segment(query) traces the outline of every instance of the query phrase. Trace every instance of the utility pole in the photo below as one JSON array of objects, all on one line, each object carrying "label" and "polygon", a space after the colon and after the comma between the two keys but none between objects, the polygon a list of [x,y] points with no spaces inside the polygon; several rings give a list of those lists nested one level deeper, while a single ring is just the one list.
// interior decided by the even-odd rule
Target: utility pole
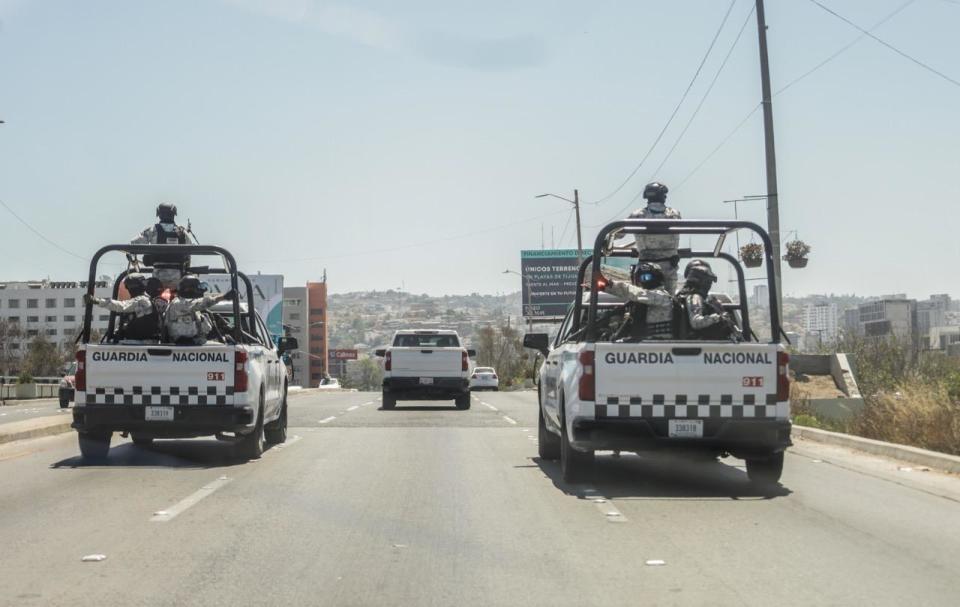
[{"label": "utility pole", "polygon": [[574,204],[576,219],[577,241],[578,253],[577,257],[578,261],[578,271],[580,265],[582,262],[582,252],[583,250],[582,245],[581,224],[580,211],[579,194],[577,188],[574,191]]},{"label": "utility pole", "polygon": [[765,142],[766,164],[768,230],[773,246],[773,266],[776,283],[776,296],[778,310],[782,313],[781,254],[777,181],[771,91],[764,6],[763,0],[756,0],[756,8],[760,61]]}]

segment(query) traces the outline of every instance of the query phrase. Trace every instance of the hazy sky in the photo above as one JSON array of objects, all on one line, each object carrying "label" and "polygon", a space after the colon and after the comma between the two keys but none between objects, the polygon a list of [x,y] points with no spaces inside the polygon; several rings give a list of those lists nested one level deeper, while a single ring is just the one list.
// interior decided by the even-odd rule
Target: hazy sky
[{"label": "hazy sky", "polygon": [[[644,156],[688,84],[729,5],[729,0],[645,1],[456,1],[184,0],[170,2],[0,1],[0,199],[48,238],[84,260],[49,245],[0,209],[0,280],[82,277],[90,254],[106,242],[125,241],[151,222],[157,201],[174,201],[203,242],[221,244],[233,250],[246,270],[284,273],[288,285],[320,278],[327,268],[332,292],[400,286],[416,292],[499,292],[519,289],[519,278],[501,271],[519,268],[519,249],[540,247],[542,223],[548,245],[571,246],[575,241],[567,203],[533,196],[546,191],[596,201],[615,189]],[[783,231],[794,230],[813,247],[810,265],[803,271],[785,270],[784,293],[950,293],[960,297],[960,212],[960,89],[866,37],[828,64],[774,98]],[[702,73],[660,145],[625,188],[601,205],[584,204],[584,240],[591,243],[598,224],[626,211],[645,182],[655,177],[671,186],[670,202],[688,218],[733,216],[722,200],[764,192],[762,121],[758,111],[700,170],[686,178],[760,100],[755,20],[751,19],[699,114],[663,167],[654,173],[686,124],[752,8],[751,0],[738,0]],[[807,0],[767,0],[773,89],[779,89],[854,40],[860,33]],[[949,76],[960,80],[960,1],[915,0],[874,34]],[[904,4],[904,0],[821,0],[866,28]],[[763,204],[741,207],[748,218],[765,221]]]}]

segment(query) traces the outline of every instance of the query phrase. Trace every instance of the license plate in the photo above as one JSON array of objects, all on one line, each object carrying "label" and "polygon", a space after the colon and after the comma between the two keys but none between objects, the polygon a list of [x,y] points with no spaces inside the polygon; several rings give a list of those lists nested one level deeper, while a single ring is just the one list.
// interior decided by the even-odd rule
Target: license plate
[{"label": "license plate", "polygon": [[145,406],[145,421],[174,421],[174,408],[167,406]]},{"label": "license plate", "polygon": [[418,382],[422,385],[432,385],[434,382],[433,378],[427,377],[421,377]]},{"label": "license plate", "polygon": [[668,435],[672,438],[703,438],[703,420],[668,420]]}]

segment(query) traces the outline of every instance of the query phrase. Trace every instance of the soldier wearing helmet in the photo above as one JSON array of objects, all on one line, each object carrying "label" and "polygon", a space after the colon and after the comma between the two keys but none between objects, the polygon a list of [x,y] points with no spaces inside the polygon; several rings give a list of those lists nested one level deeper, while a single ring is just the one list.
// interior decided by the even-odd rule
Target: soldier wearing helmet
[{"label": "soldier wearing helmet", "polygon": [[233,299],[237,296],[233,290],[220,294],[205,294],[204,286],[196,275],[188,274],[181,279],[178,286],[176,297],[171,301],[166,311],[164,324],[168,337],[172,342],[182,345],[201,345],[206,342],[206,336],[213,330],[213,324],[205,311],[220,301]]},{"label": "soldier wearing helmet", "polygon": [[117,333],[119,338],[134,340],[150,340],[159,339],[160,313],[153,302],[153,298],[148,292],[148,281],[141,273],[131,273],[124,278],[123,284],[130,295],[130,299],[120,300],[101,298],[87,294],[84,295],[84,302],[102,307],[120,315],[120,328]]},{"label": "soldier wearing helmet", "polygon": [[606,292],[626,300],[628,303],[622,324],[612,333],[611,340],[623,339],[670,338],[673,332],[672,314],[673,308],[673,299],[664,287],[664,274],[657,263],[641,262],[634,267],[631,275],[632,284],[625,281],[610,280],[605,288]]},{"label": "soldier wearing helmet", "polygon": [[738,331],[737,326],[729,312],[725,311],[720,303],[710,295],[710,289],[717,279],[710,265],[702,260],[692,260],[684,270],[684,284],[677,296],[685,305],[689,325],[694,339],[725,339],[733,337]]},{"label": "soldier wearing helmet", "polygon": [[[678,254],[679,236],[670,234],[637,234],[636,239],[636,246],[641,262],[648,261],[660,264],[663,271],[665,288],[671,295],[676,292],[679,260]],[[646,185],[643,192],[643,197],[647,202],[647,206],[630,214],[629,219],[669,219],[676,220],[681,219],[681,215],[676,209],[666,206],[666,201],[668,190],[667,186],[658,182],[653,182]]]},{"label": "soldier wearing helmet", "polygon": [[[176,224],[177,206],[170,203],[161,203],[156,210],[158,221],[155,225],[148,227],[132,240],[130,244],[148,244],[181,245],[189,244],[188,229]],[[170,254],[156,255],[145,255],[143,261],[144,265],[154,268],[154,276],[161,280],[166,288],[175,289],[190,262],[190,258],[180,253],[171,252]]]}]

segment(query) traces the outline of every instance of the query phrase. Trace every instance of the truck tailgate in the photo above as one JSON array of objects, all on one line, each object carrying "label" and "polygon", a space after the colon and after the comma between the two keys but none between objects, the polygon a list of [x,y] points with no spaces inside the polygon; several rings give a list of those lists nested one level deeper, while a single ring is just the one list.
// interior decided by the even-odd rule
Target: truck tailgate
[{"label": "truck tailgate", "polygon": [[778,346],[774,344],[732,343],[702,343],[625,344],[597,343],[595,355],[596,375],[596,412],[599,417],[639,417],[700,418],[715,417],[738,418],[785,418],[789,415],[787,403],[778,408],[777,396],[778,376]]},{"label": "truck tailgate", "polygon": [[459,348],[411,348],[395,347],[390,350],[391,356],[391,374],[395,377],[453,377],[462,375],[462,362],[463,350]]},{"label": "truck tailgate", "polygon": [[86,391],[77,395],[77,404],[180,405],[228,405],[234,403],[234,348],[222,345],[191,346],[187,347],[91,344],[86,347]]}]

